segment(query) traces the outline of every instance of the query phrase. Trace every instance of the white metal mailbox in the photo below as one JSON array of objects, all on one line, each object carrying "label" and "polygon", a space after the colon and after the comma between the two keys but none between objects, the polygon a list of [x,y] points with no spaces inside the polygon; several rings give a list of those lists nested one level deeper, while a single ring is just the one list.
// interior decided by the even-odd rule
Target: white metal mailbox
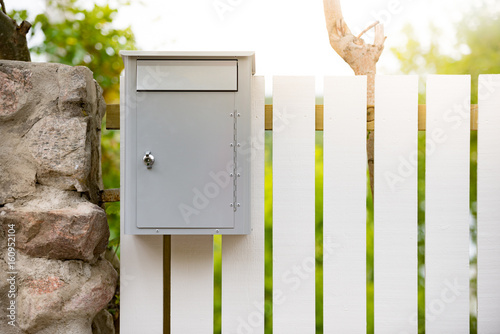
[{"label": "white metal mailbox", "polygon": [[254,52],[163,52],[121,51],[125,66],[125,75],[122,79],[121,108],[121,142],[124,148],[121,158],[122,168],[121,182],[124,210],[125,234],[248,234],[250,230],[250,135],[251,79],[255,71]]}]

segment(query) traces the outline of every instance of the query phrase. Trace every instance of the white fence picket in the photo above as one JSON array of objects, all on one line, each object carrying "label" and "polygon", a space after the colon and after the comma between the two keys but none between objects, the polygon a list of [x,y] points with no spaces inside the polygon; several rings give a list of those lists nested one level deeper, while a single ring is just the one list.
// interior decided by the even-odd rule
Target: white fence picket
[{"label": "white fence picket", "polygon": [[477,242],[478,246],[478,258],[477,262],[478,268],[477,290],[478,304],[478,334],[491,334],[498,333],[500,329],[500,144],[500,133],[497,128],[500,123],[500,75],[482,75],[479,79],[479,109],[478,142],[477,200],[478,230]]},{"label": "white fence picket", "polygon": [[164,303],[163,296],[163,236],[146,236],[125,235],[122,231],[121,240],[120,300],[122,304],[120,310],[121,332],[125,334],[132,334],[144,332],[155,334],[163,334],[163,307]]},{"label": "white fence picket", "polygon": [[[426,308],[426,334],[469,334],[469,246],[470,76],[433,76],[428,77],[427,87],[426,164]],[[366,326],[366,77],[329,77],[325,79],[324,132],[324,202],[323,261],[324,333],[365,333]],[[274,77],[273,141],[273,330],[275,334],[289,333],[312,334],[315,330],[315,91],[313,77]],[[375,333],[417,333],[417,138],[417,77],[406,76],[390,77],[379,76],[376,83],[375,182]],[[253,83],[252,118],[252,233],[247,236],[224,236],[222,246],[222,332],[228,334],[247,333],[264,334],[264,166],[264,79],[256,76]],[[500,327],[500,147],[500,112],[500,75],[480,76],[478,156],[478,334],[494,334]],[[171,236],[171,334],[212,334],[214,306],[213,236]],[[159,334],[163,332],[163,238],[159,236],[125,236],[121,228],[121,327],[123,333],[149,332]]]},{"label": "white fence picket", "polygon": [[[120,209],[121,220],[120,225],[120,288],[120,326],[122,334],[134,334],[144,332],[155,334],[163,334],[163,311],[164,304],[163,283],[163,236],[152,236],[124,235],[124,228],[125,206],[121,204]],[[121,76],[120,81],[121,100],[120,127],[125,129],[125,97],[124,90],[125,80]],[[125,155],[125,145],[121,145],[120,150],[121,159],[120,174],[125,175],[124,159]],[[122,179],[120,187],[120,197],[124,199],[125,189],[125,184]],[[120,139],[123,144],[128,140],[124,131],[120,131]]]},{"label": "white fence picket", "polygon": [[273,333],[278,334],[300,333],[306,334],[315,332],[315,82],[313,77],[275,77],[273,87],[273,247]]},{"label": "white fence picket", "polygon": [[426,189],[426,333],[452,334],[469,333],[469,182],[470,136],[470,76],[441,76],[433,75],[428,77],[427,85]]},{"label": "white fence picket", "polygon": [[264,254],[265,250],[264,239],[264,163],[265,133],[264,129],[265,119],[264,105],[265,101],[264,88],[264,77],[254,77],[253,84],[252,117],[251,156],[247,156],[252,160],[251,181],[251,201],[252,205],[251,218],[252,231],[250,235],[244,236],[223,236],[222,241],[222,333],[245,333],[264,334]]},{"label": "white fence picket", "polygon": [[417,271],[418,261],[417,254],[418,220],[417,178],[418,174],[418,76],[377,76],[375,96],[375,149],[374,244],[374,303],[375,331],[379,333],[417,333],[418,293]]},{"label": "white fence picket", "polygon": [[170,333],[175,334],[195,333],[200,334],[213,334],[213,281],[214,277],[213,270],[213,235],[189,236],[171,236],[171,329]]},{"label": "white fence picket", "polygon": [[325,333],[366,333],[366,122],[367,80],[365,76],[356,77],[325,77],[324,100],[324,131],[323,200],[324,206],[323,215],[323,324]]}]

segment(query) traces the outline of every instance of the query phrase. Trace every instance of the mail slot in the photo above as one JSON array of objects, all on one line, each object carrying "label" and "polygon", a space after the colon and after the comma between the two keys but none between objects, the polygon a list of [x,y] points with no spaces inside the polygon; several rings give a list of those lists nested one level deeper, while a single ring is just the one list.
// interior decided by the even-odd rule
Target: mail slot
[{"label": "mail slot", "polygon": [[248,234],[250,230],[250,156],[251,130],[250,126],[251,80],[254,70],[254,54],[249,52],[243,53],[207,53],[191,52],[187,53],[167,52],[122,51],[125,67],[125,74],[122,81],[121,106],[122,110],[121,141],[123,147],[121,156],[124,215],[125,234]]},{"label": "mail slot", "polygon": [[137,62],[137,91],[152,91],[156,90],[165,91],[237,91],[237,72],[238,60],[209,60],[205,61],[197,60],[178,60],[156,61],[141,60]]}]

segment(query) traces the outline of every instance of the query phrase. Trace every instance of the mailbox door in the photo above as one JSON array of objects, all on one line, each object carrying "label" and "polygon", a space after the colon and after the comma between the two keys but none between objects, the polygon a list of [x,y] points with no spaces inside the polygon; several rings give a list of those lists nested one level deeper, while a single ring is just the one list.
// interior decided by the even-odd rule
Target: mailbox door
[{"label": "mailbox door", "polygon": [[[138,228],[234,228],[233,198],[234,194],[234,147],[235,130],[233,113],[235,105],[235,92],[187,92],[137,91],[137,120],[136,124],[137,142],[136,160],[137,200],[136,220]],[[143,159],[148,151],[154,158],[154,164],[148,169]]]}]

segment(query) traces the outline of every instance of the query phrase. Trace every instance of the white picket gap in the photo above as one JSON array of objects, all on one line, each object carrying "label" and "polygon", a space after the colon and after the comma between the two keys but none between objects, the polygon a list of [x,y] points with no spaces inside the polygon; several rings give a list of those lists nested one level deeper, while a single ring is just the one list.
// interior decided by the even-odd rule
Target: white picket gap
[{"label": "white picket gap", "polygon": [[374,324],[376,333],[418,333],[418,304],[418,258],[417,251],[418,227],[418,76],[377,76],[375,88],[375,157],[374,235]]},{"label": "white picket gap", "polygon": [[427,78],[426,157],[426,251],[425,255],[426,267],[426,334],[454,334],[469,333],[469,224],[470,220],[469,207],[470,120],[470,112],[471,80],[470,76],[450,76],[432,75]]},{"label": "white picket gap", "polygon": [[274,77],[273,82],[273,280],[273,333],[278,334],[300,333],[306,334],[315,332],[315,81],[313,77]]},{"label": "white picket gap", "polygon": [[324,129],[323,152],[324,156],[323,169],[323,293],[323,323],[324,333],[366,333],[366,178],[366,130],[367,80],[366,76],[351,77],[326,77],[324,81]]},{"label": "white picket gap", "polygon": [[214,299],[213,244],[213,235],[176,235],[171,237],[171,299],[170,303],[171,311],[171,334],[183,334],[187,333],[208,334],[213,334],[213,303]]},{"label": "white picket gap", "polygon": [[478,269],[477,286],[478,308],[477,322],[479,334],[493,334],[498,333],[500,326],[500,144],[500,132],[498,128],[500,121],[500,75],[480,75],[479,80],[479,106],[477,176],[477,212],[478,230],[477,234],[478,254],[477,265]]},{"label": "white picket gap", "polygon": [[264,77],[253,77],[252,91],[253,95],[251,113],[251,154],[248,158],[252,159],[251,172],[251,234],[244,236],[235,236],[227,235],[222,237],[222,333],[244,333],[263,334],[265,313],[264,302],[264,268],[265,264],[264,223],[265,212],[264,207],[264,190],[265,132],[264,128],[265,122],[265,108]]}]

